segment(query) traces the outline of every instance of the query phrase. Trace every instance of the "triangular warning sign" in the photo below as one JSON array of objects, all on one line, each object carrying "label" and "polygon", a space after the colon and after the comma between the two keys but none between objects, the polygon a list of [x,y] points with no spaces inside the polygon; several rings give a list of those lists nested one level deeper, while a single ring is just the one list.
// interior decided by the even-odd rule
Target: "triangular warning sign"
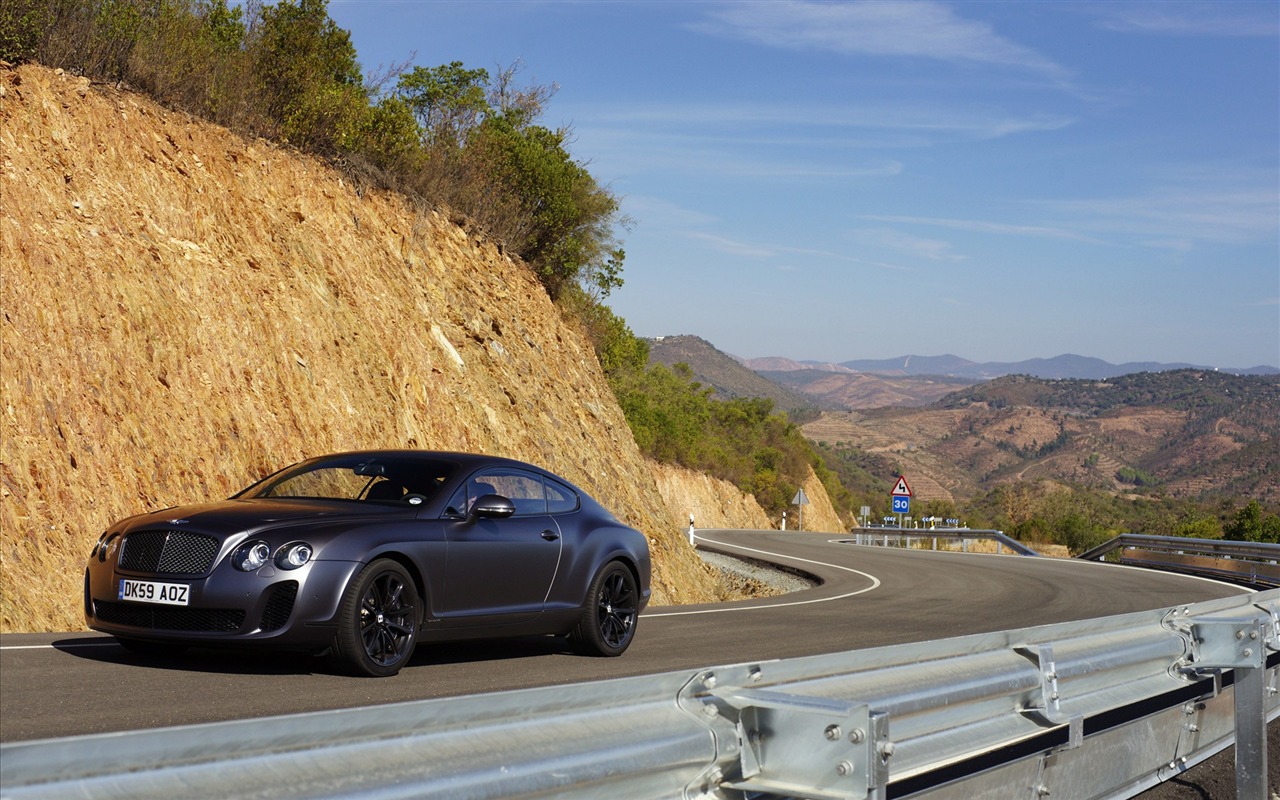
[{"label": "triangular warning sign", "polygon": [[899,476],[897,482],[892,490],[891,494],[897,496],[912,496],[912,491],[905,480],[905,476]]}]

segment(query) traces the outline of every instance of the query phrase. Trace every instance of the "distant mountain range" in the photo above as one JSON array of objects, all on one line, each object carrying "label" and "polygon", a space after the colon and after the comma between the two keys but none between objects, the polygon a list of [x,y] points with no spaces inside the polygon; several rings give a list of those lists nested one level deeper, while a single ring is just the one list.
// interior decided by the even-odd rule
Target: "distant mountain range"
[{"label": "distant mountain range", "polygon": [[694,378],[723,397],[768,397],[800,425],[806,437],[834,448],[854,446],[862,455],[864,468],[877,475],[910,473],[918,499],[947,501],[972,497],[1004,482],[1062,482],[1129,494],[1155,490],[1176,497],[1250,497],[1280,503],[1280,378],[1274,366],[1232,371],[1153,363],[1110,364],[1099,359],[1068,355],[1010,363],[975,363],[952,355],[827,363],[772,358],[743,360],[727,355],[699,337],[685,335],[649,339],[651,363],[687,364]]},{"label": "distant mountain range", "polygon": [[[817,370],[833,372],[857,372],[888,376],[944,376],[982,381],[1010,375],[1026,375],[1046,379],[1089,379],[1100,380],[1144,372],[1159,372],[1190,368],[1213,371],[1218,368],[1187,363],[1129,362],[1117,365],[1097,358],[1069,354],[1014,362],[975,362],[951,354],[939,356],[909,355],[887,359],[867,359],[846,361],[836,364],[811,361],[800,362],[775,357],[746,359],[742,362],[754,371],[777,372],[799,370]],[[1225,368],[1218,371],[1241,375],[1278,375],[1280,370],[1272,366],[1260,365],[1247,368]]]},{"label": "distant mountain range", "polygon": [[[925,406],[967,386],[1015,374],[1044,379],[1110,380],[1128,374],[1157,373],[1189,368],[1212,372],[1212,367],[1152,362],[1133,362],[1117,365],[1095,358],[1071,355],[1014,362],[975,362],[953,355],[931,356],[910,355],[891,359],[845,361],[838,364],[818,361],[799,361],[778,357],[746,359],[724,353],[705,340],[691,334],[649,338],[650,360],[670,365],[688,363],[696,380],[713,388],[719,397],[768,397],[777,409],[804,416],[826,409],[859,409]],[[1280,376],[1276,367],[1260,366],[1251,368],[1219,370],[1224,374]]]}]

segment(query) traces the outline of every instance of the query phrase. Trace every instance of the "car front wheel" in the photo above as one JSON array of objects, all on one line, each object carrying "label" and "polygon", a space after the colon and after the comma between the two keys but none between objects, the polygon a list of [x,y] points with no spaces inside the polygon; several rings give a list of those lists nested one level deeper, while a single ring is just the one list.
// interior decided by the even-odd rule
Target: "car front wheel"
[{"label": "car front wheel", "polygon": [[346,588],[340,608],[334,654],[343,666],[354,674],[385,678],[398,673],[412,655],[416,640],[419,599],[414,581],[401,564],[389,559],[382,559],[370,563],[353,578]]},{"label": "car front wheel", "polygon": [[636,579],[629,568],[618,560],[605,566],[595,577],[590,587],[582,617],[573,632],[573,638],[581,651],[587,654],[612,657],[621,655],[629,646],[634,636],[638,615],[638,592]]}]

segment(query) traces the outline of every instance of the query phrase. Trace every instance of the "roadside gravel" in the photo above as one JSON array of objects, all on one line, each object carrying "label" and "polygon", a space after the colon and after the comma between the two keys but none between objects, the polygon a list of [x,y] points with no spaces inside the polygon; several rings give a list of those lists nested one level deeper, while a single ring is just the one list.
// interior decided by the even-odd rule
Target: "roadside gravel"
[{"label": "roadside gravel", "polygon": [[802,575],[759,562],[729,556],[699,548],[697,552],[702,560],[725,575],[734,577],[748,584],[762,587],[766,590],[763,596],[770,596],[808,589],[816,585],[816,583]]}]

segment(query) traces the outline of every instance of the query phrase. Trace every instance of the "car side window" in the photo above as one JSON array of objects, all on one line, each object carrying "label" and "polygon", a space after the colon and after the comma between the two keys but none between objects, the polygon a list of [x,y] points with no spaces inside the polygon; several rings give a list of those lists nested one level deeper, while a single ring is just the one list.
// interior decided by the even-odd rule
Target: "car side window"
[{"label": "car side window", "polygon": [[579,500],[577,494],[567,487],[553,480],[547,479],[545,485],[549,513],[555,514],[576,511],[579,506]]},{"label": "car side window", "polygon": [[451,499],[445,514],[452,515],[466,515],[478,497],[488,494],[498,494],[511,500],[516,509],[515,516],[526,516],[548,513],[547,492],[539,475],[521,470],[509,468],[492,468],[479,471],[471,476],[463,487],[459,488]]}]

